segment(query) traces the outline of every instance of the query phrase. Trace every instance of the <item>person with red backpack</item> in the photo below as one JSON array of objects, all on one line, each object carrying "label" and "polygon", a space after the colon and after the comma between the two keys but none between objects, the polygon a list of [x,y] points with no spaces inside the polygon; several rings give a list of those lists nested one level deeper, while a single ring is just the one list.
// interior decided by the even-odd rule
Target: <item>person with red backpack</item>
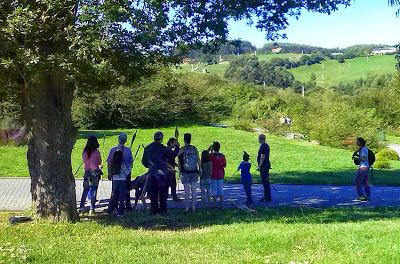
[{"label": "person with red backpack", "polygon": [[362,201],[370,201],[370,186],[368,180],[368,173],[371,167],[375,161],[375,156],[371,149],[367,148],[365,139],[361,138],[357,138],[356,144],[360,149],[354,153],[352,158],[355,164],[358,165],[358,170],[357,170],[355,179],[356,191],[358,196],[357,200]]},{"label": "person with red backpack", "polygon": [[182,147],[178,155],[180,172],[181,174],[181,181],[184,186],[185,198],[185,210],[188,211],[190,210],[195,211],[196,207],[197,197],[197,187],[198,177],[200,170],[200,160],[198,151],[196,147],[191,144],[191,133],[184,133],[184,147]]}]

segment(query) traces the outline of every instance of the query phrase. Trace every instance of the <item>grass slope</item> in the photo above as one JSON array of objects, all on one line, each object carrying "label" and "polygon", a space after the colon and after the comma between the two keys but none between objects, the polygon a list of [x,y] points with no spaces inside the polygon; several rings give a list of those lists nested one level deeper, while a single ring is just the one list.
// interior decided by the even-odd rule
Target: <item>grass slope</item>
[{"label": "grass slope", "polygon": [[99,215],[92,219],[75,223],[56,223],[36,222],[11,226],[5,221],[10,213],[0,213],[0,263],[7,263],[297,263],[400,263],[400,248],[398,244],[398,231],[400,227],[399,209],[331,209],[327,210],[279,208],[281,209],[262,209],[251,215],[236,210],[199,210],[195,213],[187,215],[179,211],[172,212],[166,217],[153,217],[136,213],[129,214],[123,219],[114,219]]},{"label": "grass slope", "polygon": [[367,61],[367,57],[362,57],[346,60],[346,62],[341,64],[334,60],[328,60],[324,61],[320,64],[316,64],[309,66],[303,66],[289,70],[294,74],[296,80],[303,82],[310,80],[311,73],[314,73],[317,78],[317,84],[321,86],[331,85],[335,85],[341,82],[347,83],[362,78],[360,77],[366,78],[368,75],[377,74],[395,73],[395,57],[392,55],[385,55],[383,56],[370,56]]},{"label": "grass slope", "polygon": [[[290,140],[279,136],[267,135],[268,141],[271,147],[271,160],[273,169],[271,171],[271,181],[278,183],[329,184],[349,185],[353,184],[353,178],[355,167],[351,159],[352,152],[345,150],[316,145],[306,142]],[[243,149],[251,154],[251,158],[255,161],[258,149],[257,134],[228,128],[219,128],[195,126],[193,127],[180,128],[181,140],[185,131],[193,134],[193,144],[197,146],[200,151],[207,148],[214,141],[221,142],[221,150],[226,156],[228,163],[226,178],[231,181],[239,181],[239,175],[232,175],[242,158]],[[0,176],[28,176],[26,161],[26,147],[0,147]],[[385,171],[376,170],[372,180],[372,184],[400,185],[398,175],[400,167],[400,162],[393,162],[394,169]],[[74,172],[78,167],[81,161],[81,153],[86,143],[86,138],[91,132],[84,132],[77,141],[72,156]],[[140,129],[133,149],[133,154],[139,144],[149,144],[156,129]],[[113,146],[117,144],[117,131],[95,131],[100,138],[104,132],[106,136],[105,153]],[[141,149],[134,166],[133,175],[135,176],[145,172],[145,168],[140,163],[143,151]],[[165,141],[174,136],[174,128],[164,128]],[[252,173],[256,176],[254,180],[258,181],[258,173],[253,165]],[[131,136],[133,130],[125,130]],[[82,168],[78,174],[79,178],[83,173]],[[102,146],[102,138],[99,142]]]},{"label": "grass slope", "polygon": [[[345,63],[341,64],[334,60],[325,60],[320,64],[316,64],[309,66],[303,66],[288,70],[294,74],[296,80],[303,82],[309,81],[312,72],[317,76],[317,84],[322,86],[329,85],[327,86],[336,85],[341,82],[347,83],[374,74],[378,74],[395,73],[395,63],[396,63],[394,55],[385,55],[383,56],[369,56],[368,61],[366,57],[360,57],[352,59],[348,59]],[[229,64],[229,61],[222,64],[210,65],[205,65],[201,64],[199,68],[196,72],[202,74],[203,67],[209,72],[223,77],[225,71]],[[263,54],[257,55],[260,61],[270,60],[272,58],[288,58],[291,60],[298,60],[302,55],[300,54],[284,53],[282,54]],[[190,72],[192,65],[181,65],[181,68],[176,69],[177,72]]]}]

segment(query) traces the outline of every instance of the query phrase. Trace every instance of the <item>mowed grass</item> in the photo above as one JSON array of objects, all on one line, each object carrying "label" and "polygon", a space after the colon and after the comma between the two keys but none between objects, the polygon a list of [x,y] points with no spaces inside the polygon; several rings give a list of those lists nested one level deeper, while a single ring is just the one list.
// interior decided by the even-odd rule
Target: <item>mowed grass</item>
[{"label": "mowed grass", "polygon": [[348,59],[345,63],[339,63],[335,60],[326,60],[320,63],[309,66],[303,66],[289,70],[294,74],[296,80],[303,82],[309,81],[312,73],[316,74],[317,80],[317,84],[323,87],[326,86],[336,85],[341,82],[348,83],[361,78],[365,78],[370,75],[377,74],[381,74],[394,73],[396,60],[394,55],[385,55],[381,56],[369,56],[369,58],[365,57],[360,57],[352,59]]},{"label": "mowed grass", "polygon": [[191,214],[185,214],[180,211],[171,210],[167,217],[153,217],[135,212],[127,214],[122,220],[99,215],[89,220],[85,219],[77,223],[60,223],[35,222],[10,226],[6,220],[11,213],[0,213],[0,263],[7,263],[226,263],[379,263],[400,263],[400,248],[398,244],[398,231],[400,227],[399,211],[395,208],[381,209],[301,209],[278,208],[280,209],[259,209],[257,213],[249,214],[235,210],[199,210]]},{"label": "mowed grass", "polygon": [[[356,168],[351,159],[352,151],[321,146],[302,141],[292,140],[273,135],[267,135],[267,140],[271,147],[271,161],[272,165],[271,176],[271,181],[277,183],[314,184],[326,184],[353,185],[354,172]],[[234,173],[238,165],[242,159],[243,151],[250,153],[251,159],[255,162],[259,146],[257,133],[240,131],[232,128],[219,128],[199,126],[179,127],[181,141],[185,132],[192,132],[193,144],[197,146],[200,152],[216,141],[221,142],[221,152],[225,154],[227,159],[226,180],[235,182],[239,182],[239,175]],[[0,176],[28,176],[26,161],[26,147],[0,147]],[[86,138],[91,134],[96,134],[99,138],[104,160],[108,154],[109,149],[117,144],[118,132],[123,131],[127,132],[129,136],[128,146],[134,130],[122,130],[118,131],[88,131],[82,132],[76,143],[72,154],[73,168],[74,173],[81,163],[81,154],[86,142]],[[376,170],[371,180],[374,185],[400,185],[400,162],[394,161],[392,170]],[[147,145],[152,142],[154,132],[158,129],[139,129],[133,149],[133,155],[141,144]],[[133,175],[137,176],[147,171],[140,163],[144,149],[140,148],[133,170]],[[174,127],[161,129],[165,135],[165,142],[174,135]],[[259,181],[258,173],[254,165],[251,171],[254,176],[255,182]],[[103,148],[102,134],[106,135],[105,147]],[[80,178],[84,174],[81,168],[76,177]]]}]

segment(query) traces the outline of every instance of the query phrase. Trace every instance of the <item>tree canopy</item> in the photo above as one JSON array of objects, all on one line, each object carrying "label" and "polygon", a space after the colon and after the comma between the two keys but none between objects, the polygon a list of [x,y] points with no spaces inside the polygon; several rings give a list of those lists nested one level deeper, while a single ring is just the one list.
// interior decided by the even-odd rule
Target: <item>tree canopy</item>
[{"label": "tree canopy", "polygon": [[188,49],[207,43],[213,43],[214,47],[226,41],[228,34],[228,24],[230,20],[246,20],[265,32],[267,40],[286,35],[282,31],[287,28],[289,16],[297,17],[305,10],[330,14],[340,7],[349,5],[352,0],[284,0],[262,1],[237,0],[157,1],[133,0],[5,0],[0,2],[0,85],[17,94],[22,107],[23,117],[27,124],[29,138],[28,149],[28,165],[32,181],[31,190],[34,210],[37,216],[57,220],[77,220],[75,189],[75,184],[71,167],[71,154],[76,135],[72,125],[71,110],[73,99],[81,92],[97,89],[105,90],[112,85],[127,83],[140,77],[155,72],[158,64],[175,63]]}]

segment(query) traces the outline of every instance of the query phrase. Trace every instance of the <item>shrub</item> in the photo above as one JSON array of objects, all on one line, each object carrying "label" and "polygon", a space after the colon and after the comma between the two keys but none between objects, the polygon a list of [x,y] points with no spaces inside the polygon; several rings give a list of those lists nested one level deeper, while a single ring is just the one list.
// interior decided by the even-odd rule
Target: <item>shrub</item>
[{"label": "shrub", "polygon": [[395,151],[391,149],[385,148],[381,150],[376,154],[376,158],[379,159],[385,159],[392,160],[396,161],[399,160],[399,157],[396,151]]},{"label": "shrub", "polygon": [[377,159],[374,164],[374,168],[381,169],[390,169],[391,167],[391,165],[390,160],[383,158],[379,159]]},{"label": "shrub", "polygon": [[253,131],[253,124],[250,120],[242,119],[236,119],[233,124],[234,128],[239,130],[248,131]]}]

